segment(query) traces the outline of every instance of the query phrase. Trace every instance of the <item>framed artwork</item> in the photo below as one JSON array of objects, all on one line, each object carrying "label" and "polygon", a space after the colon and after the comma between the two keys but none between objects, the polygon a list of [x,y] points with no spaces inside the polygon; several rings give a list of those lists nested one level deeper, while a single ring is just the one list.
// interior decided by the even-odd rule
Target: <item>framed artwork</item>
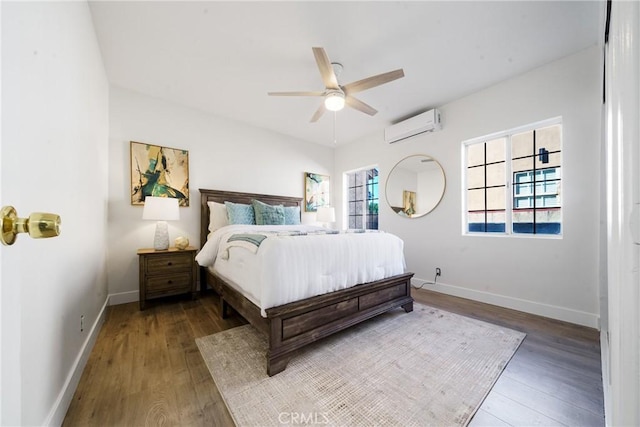
[{"label": "framed artwork", "polygon": [[178,149],[131,141],[130,146],[131,170],[130,180],[131,205],[144,205],[144,201],[147,196],[167,197],[179,199],[179,206],[189,206],[189,156],[187,150]]},{"label": "framed artwork", "polygon": [[330,205],[330,178],[329,176],[306,172],[305,173],[305,212],[317,212],[317,208],[320,206]]},{"label": "framed artwork", "polygon": [[416,213],[415,206],[416,208],[416,192],[412,191],[404,190],[403,193],[403,211],[408,215],[412,215]]}]

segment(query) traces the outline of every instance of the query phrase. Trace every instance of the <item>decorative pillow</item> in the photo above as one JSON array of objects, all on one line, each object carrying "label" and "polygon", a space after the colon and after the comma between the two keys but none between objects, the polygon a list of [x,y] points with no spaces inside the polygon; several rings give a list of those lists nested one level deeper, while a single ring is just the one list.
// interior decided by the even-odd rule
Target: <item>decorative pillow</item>
[{"label": "decorative pillow", "polygon": [[224,202],[227,210],[229,224],[247,224],[251,225],[256,223],[253,206],[251,205],[234,203],[232,202]]},{"label": "decorative pillow", "polygon": [[255,212],[256,225],[285,225],[285,213],[283,205],[269,205],[264,203],[257,200],[252,200],[253,208]]},{"label": "decorative pillow", "polygon": [[301,223],[300,218],[300,207],[298,206],[294,206],[290,207],[284,207],[285,225],[298,225]]},{"label": "decorative pillow", "polygon": [[224,204],[215,202],[207,202],[209,208],[210,214],[210,220],[208,230],[211,232],[213,232],[220,228],[229,224],[228,216],[227,212],[227,208]]}]

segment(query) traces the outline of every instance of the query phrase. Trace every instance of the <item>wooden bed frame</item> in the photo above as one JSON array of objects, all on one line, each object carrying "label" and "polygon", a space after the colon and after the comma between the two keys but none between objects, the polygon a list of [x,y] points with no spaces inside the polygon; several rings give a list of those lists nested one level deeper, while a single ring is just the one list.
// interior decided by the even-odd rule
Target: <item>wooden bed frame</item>
[{"label": "wooden bed frame", "polygon": [[[267,355],[267,374],[272,376],[284,370],[295,351],[304,346],[387,311],[401,307],[407,312],[413,311],[413,302],[410,283],[413,273],[407,273],[364,284],[359,284],[350,288],[274,307],[266,310],[267,317],[262,317],[259,308],[221,278],[206,268],[202,268],[201,281],[201,290],[205,290],[208,285],[220,295],[220,311],[223,318],[227,316],[227,309],[229,305],[254,326],[268,336],[269,347]],[[201,197],[201,246],[205,243],[208,235],[209,211],[207,202],[214,201],[220,203],[227,201],[250,204],[252,199],[260,200],[265,203],[301,207],[302,199],[291,197],[256,194],[200,189]]]}]

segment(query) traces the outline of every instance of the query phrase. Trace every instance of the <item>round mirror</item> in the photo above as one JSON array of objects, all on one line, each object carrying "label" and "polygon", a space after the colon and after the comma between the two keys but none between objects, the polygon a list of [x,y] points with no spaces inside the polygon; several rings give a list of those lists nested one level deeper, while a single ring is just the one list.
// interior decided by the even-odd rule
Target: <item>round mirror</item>
[{"label": "round mirror", "polygon": [[412,155],[402,160],[395,165],[387,177],[385,191],[387,203],[398,215],[409,218],[415,218],[423,216],[430,212],[438,205],[444,194],[445,186],[445,176],[441,165],[432,157],[425,155]]}]

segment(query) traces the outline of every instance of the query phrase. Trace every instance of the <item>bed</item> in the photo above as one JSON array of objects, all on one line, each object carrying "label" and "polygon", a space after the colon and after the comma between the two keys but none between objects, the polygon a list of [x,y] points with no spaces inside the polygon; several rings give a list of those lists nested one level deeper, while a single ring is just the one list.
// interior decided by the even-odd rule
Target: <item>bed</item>
[{"label": "bed", "polygon": [[[266,356],[267,374],[272,376],[284,370],[291,358],[298,349],[344,329],[380,314],[400,307],[409,313],[414,309],[410,283],[413,273],[405,272],[366,283],[356,284],[351,287],[268,308],[262,309],[239,290],[238,284],[221,275],[211,268],[201,267],[201,290],[211,287],[220,297],[220,312],[223,318],[228,315],[230,306],[256,328],[268,337],[268,351]],[[209,226],[210,217],[209,202],[251,204],[254,199],[270,205],[282,205],[288,207],[301,207],[302,199],[293,197],[280,196],[201,189],[201,248],[204,247],[210,233]]]}]

